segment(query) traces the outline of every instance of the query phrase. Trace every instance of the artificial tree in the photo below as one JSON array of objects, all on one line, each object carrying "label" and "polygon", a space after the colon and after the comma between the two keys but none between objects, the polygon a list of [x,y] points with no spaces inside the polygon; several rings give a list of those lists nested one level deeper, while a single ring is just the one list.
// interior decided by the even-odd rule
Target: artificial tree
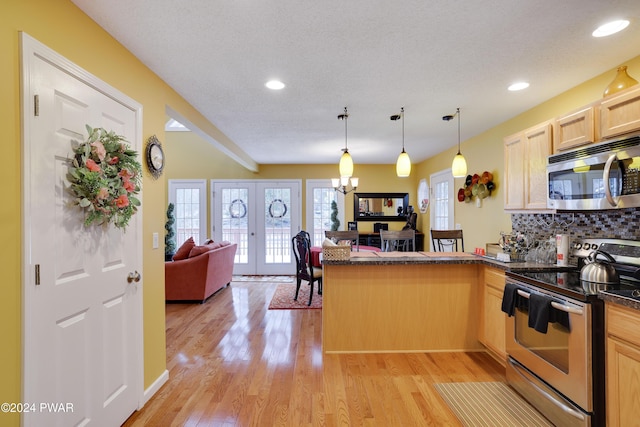
[{"label": "artificial tree", "polygon": [[335,200],[331,202],[331,231],[336,231],[338,230],[340,226],[340,222],[338,219],[338,209],[336,201]]},{"label": "artificial tree", "polygon": [[175,233],[173,226],[175,222],[174,211],[175,207],[173,203],[169,203],[166,214],[167,218],[165,225],[166,234],[165,237],[165,260],[167,261],[171,260],[176,250]]}]

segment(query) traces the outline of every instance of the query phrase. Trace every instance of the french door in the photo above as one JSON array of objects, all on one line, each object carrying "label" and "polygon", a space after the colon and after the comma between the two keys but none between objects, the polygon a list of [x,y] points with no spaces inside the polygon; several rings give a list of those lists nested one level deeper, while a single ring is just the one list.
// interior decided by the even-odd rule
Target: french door
[{"label": "french door", "polygon": [[300,229],[301,210],[300,205],[300,181],[212,181],[212,235],[216,241],[225,240],[238,244],[235,258],[234,273],[248,275],[295,274],[295,261],[291,248],[291,239]]}]

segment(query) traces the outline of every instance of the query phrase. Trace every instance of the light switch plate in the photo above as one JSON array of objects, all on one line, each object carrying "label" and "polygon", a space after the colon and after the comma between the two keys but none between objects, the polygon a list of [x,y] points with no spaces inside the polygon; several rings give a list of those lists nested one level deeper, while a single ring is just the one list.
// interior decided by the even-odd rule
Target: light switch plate
[{"label": "light switch plate", "polygon": [[153,236],[152,248],[155,249],[157,249],[159,246],[159,236],[158,232],[154,232],[152,236]]}]

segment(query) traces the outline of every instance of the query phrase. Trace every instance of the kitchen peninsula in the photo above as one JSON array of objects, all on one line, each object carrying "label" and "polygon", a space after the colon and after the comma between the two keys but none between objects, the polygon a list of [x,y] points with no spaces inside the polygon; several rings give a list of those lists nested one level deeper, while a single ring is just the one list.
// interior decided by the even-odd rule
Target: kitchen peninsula
[{"label": "kitchen peninsula", "polygon": [[[323,351],[327,353],[469,351],[480,351],[484,349],[478,338],[478,326],[480,315],[480,283],[483,279],[483,270],[487,265],[506,269],[508,264],[494,262],[466,253],[412,252],[352,252],[350,260],[325,260],[323,270]],[[512,263],[508,269],[541,267],[541,264]]]}]

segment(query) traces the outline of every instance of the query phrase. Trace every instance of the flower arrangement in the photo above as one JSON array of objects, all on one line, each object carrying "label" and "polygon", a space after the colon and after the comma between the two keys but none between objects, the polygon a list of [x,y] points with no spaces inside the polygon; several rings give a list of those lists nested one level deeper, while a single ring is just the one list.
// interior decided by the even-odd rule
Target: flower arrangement
[{"label": "flower arrangement", "polygon": [[93,129],[87,125],[88,139],[73,150],[74,154],[68,173],[68,178],[71,183],[70,191],[74,198],[74,203],[87,211],[84,223],[86,227],[92,224],[103,224],[112,222],[117,228],[125,228],[131,217],[135,214],[140,203],[139,199],[135,197],[140,191],[141,174],[142,170],[140,163],[136,160],[137,152],[130,149],[125,138],[102,128]]}]

